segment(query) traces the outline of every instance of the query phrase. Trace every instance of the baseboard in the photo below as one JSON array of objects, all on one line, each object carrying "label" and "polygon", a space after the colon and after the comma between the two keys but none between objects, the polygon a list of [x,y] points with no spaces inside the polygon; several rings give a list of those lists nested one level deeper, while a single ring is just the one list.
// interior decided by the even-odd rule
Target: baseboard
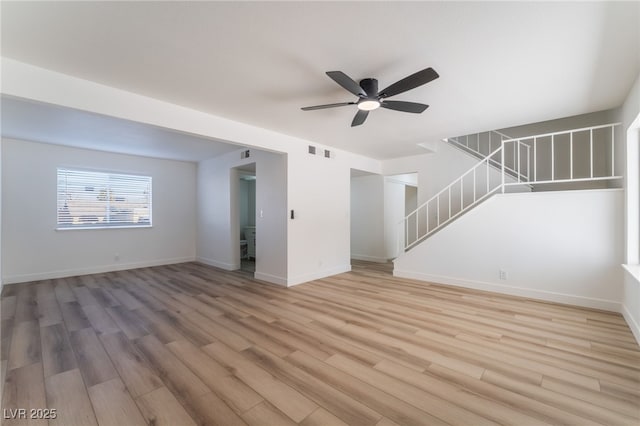
[{"label": "baseboard", "polygon": [[621,307],[621,312],[628,325],[632,332],[638,344],[640,345],[640,326],[631,313],[628,309],[626,305],[622,304]]},{"label": "baseboard", "polygon": [[254,274],[255,279],[275,284],[282,286],[287,286],[287,280],[286,278],[273,275],[261,272],[256,271]]},{"label": "baseboard", "polygon": [[390,260],[386,258],[372,256],[356,254],[351,254],[351,259],[380,263],[386,263]]},{"label": "baseboard", "polygon": [[196,262],[204,263],[206,265],[213,266],[217,268],[223,269],[226,271],[236,271],[241,268],[239,263],[231,263],[221,262],[218,260],[208,259],[204,257],[196,257]]},{"label": "baseboard", "polygon": [[240,269],[241,265],[240,264],[221,262],[216,260],[200,257],[196,257],[196,261],[204,264],[222,269],[232,271]]},{"label": "baseboard", "polygon": [[53,271],[31,274],[7,276],[3,278],[3,284],[12,284],[50,279],[64,278],[73,276],[86,275],[133,269],[174,264],[179,263],[192,262],[197,259],[194,257],[186,257],[184,258],[177,258],[148,261],[115,264],[73,269]]},{"label": "baseboard", "polygon": [[394,276],[441,284],[467,288],[529,298],[558,303],[567,304],[616,312],[621,312],[621,304],[617,301],[551,292],[528,288],[519,288],[487,282],[468,280],[445,276],[434,275],[411,271],[406,271],[394,269]]},{"label": "baseboard", "polygon": [[290,278],[287,281],[287,286],[289,287],[315,280],[342,273],[351,271],[351,265],[343,265],[340,266],[315,272],[310,274],[301,275],[296,277]]}]

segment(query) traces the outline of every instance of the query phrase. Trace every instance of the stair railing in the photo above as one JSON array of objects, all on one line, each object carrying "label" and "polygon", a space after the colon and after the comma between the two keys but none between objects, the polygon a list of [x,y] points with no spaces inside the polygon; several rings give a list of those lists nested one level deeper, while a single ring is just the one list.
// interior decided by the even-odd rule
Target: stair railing
[{"label": "stair railing", "polygon": [[[621,167],[616,165],[615,151],[616,131],[622,123],[612,123],[603,125],[587,127],[518,138],[507,139],[502,142],[505,152],[509,151],[513,152],[514,158],[513,166],[516,179],[503,181],[504,188],[524,184],[532,185],[536,184],[569,183],[621,179],[622,175],[618,172]],[[533,154],[521,157],[521,146],[526,146]],[[521,173],[526,168],[526,172]]]},{"label": "stair railing", "polygon": [[617,169],[615,154],[616,129],[621,123],[610,124],[536,135],[520,138],[502,139],[499,147],[490,153],[462,175],[406,216],[398,225],[403,230],[398,233],[399,246],[407,250],[414,246],[481,202],[498,192],[504,192],[510,186],[609,180],[622,179]]},{"label": "stair railing", "polygon": [[492,162],[500,161],[504,147],[500,146],[450,184],[406,216],[403,221],[404,225],[404,243],[405,250],[410,248],[442,227],[466,211],[501,189],[502,185],[501,174],[493,167]]},{"label": "stair railing", "polygon": [[[496,149],[502,146],[503,141],[509,140],[513,140],[513,138],[499,131],[492,130],[492,131],[483,132],[467,135],[449,138],[445,139],[450,143],[468,153],[480,159],[484,158]],[[517,168],[518,161],[515,148],[512,152],[505,153],[505,171],[513,177],[517,178],[521,181],[526,181],[531,177],[519,173],[526,168]],[[502,170],[501,157],[499,161],[491,161],[491,164],[498,169]],[[522,148],[527,150],[526,158],[530,158],[530,150],[531,146],[525,144]]]}]

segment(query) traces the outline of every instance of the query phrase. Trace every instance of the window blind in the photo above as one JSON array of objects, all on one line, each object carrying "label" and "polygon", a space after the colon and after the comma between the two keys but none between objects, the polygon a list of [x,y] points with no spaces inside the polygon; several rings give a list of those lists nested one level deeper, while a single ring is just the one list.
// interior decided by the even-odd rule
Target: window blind
[{"label": "window blind", "polygon": [[57,168],[57,227],[65,229],[72,228],[134,227],[151,226],[152,212],[152,178],[148,176],[131,175],[80,170],[65,168]]}]

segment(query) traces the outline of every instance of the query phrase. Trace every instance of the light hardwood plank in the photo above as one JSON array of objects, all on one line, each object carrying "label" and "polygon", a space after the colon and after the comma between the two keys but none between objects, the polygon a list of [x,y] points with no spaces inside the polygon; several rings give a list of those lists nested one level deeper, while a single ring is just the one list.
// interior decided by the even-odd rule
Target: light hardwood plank
[{"label": "light hardwood plank", "polygon": [[36,296],[38,311],[39,322],[41,327],[45,327],[50,325],[57,324],[62,322],[62,316],[55,293],[50,281],[45,281],[37,285]]},{"label": "light hardwood plank", "polygon": [[57,409],[57,417],[48,421],[51,426],[86,426],[97,425],[95,415],[79,370],[75,369],[51,376],[45,379],[46,398],[49,407]]},{"label": "light hardwood plank", "polygon": [[74,331],[86,328],[91,327],[91,323],[89,321],[80,304],[75,301],[71,301],[73,302],[63,303],[60,305],[64,323],[68,331]]},{"label": "light hardwood plank", "polygon": [[46,377],[66,371],[77,368],[75,357],[69,341],[68,336],[63,324],[55,324],[47,327],[41,327],[42,351],[42,357],[44,369],[44,376]]},{"label": "light hardwood plank", "polygon": [[22,425],[48,425],[48,419],[39,419],[30,417],[29,412],[25,413],[25,418],[7,418],[7,410],[15,410],[24,409],[28,410],[32,409],[46,409],[47,407],[42,367],[42,363],[34,363],[11,370],[7,373],[2,396],[3,420],[2,424],[7,426]]},{"label": "light hardwood plank", "polygon": [[89,387],[88,392],[97,420],[100,426],[143,426],[147,424],[139,409],[119,378],[114,379]]},{"label": "light hardwood plank", "polygon": [[403,425],[421,425],[427,423],[433,425],[445,425],[446,423],[433,415],[420,410],[396,397],[377,388],[345,374],[339,370],[308,355],[298,351],[288,357],[295,365],[322,380],[331,384],[335,387],[352,396],[357,400],[382,413],[387,417]]},{"label": "light hardwood plank", "polygon": [[243,414],[242,416],[246,423],[252,426],[272,426],[276,425],[281,426],[294,426],[297,424],[283,413],[266,401],[264,401]]},{"label": "light hardwood plank", "polygon": [[154,426],[174,426],[178,425],[185,426],[197,426],[192,418],[169,390],[165,387],[161,387],[137,398],[136,402],[147,423]]},{"label": "light hardwood plank", "polygon": [[143,359],[142,355],[134,345],[128,340],[124,334],[120,332],[99,336],[104,347],[120,376],[126,385],[130,393],[135,397],[151,392],[153,390],[163,386],[162,382],[154,372],[150,365]]},{"label": "light hardwood plank", "polygon": [[103,307],[99,305],[89,305],[82,307],[89,321],[97,334],[106,334],[120,331],[120,329],[111,317]]},{"label": "light hardwood plank", "polygon": [[274,378],[262,368],[246,359],[243,355],[235,351],[219,342],[204,346],[205,351],[222,364],[234,369],[234,374],[241,380],[293,420],[297,422],[302,420],[318,407],[315,403],[289,386]]},{"label": "light hardwood plank", "polygon": [[328,409],[346,422],[352,425],[373,425],[383,416],[335,387],[320,380],[290,363],[276,356],[258,348],[250,348],[242,352],[248,359],[265,366],[267,370],[276,377],[310,398],[319,405]]},{"label": "light hardwood plank", "polygon": [[37,320],[24,321],[16,324],[12,336],[8,357],[8,370],[10,370],[41,361],[41,353],[40,328]]},{"label": "light hardwood plank", "polygon": [[75,352],[78,365],[87,386],[92,386],[117,377],[117,373],[93,329],[92,328],[75,331],[70,334],[70,341]]},{"label": "light hardwood plank", "polygon": [[177,358],[153,335],[148,335],[136,341],[136,346],[153,367],[156,373],[170,390],[184,402],[186,400],[193,400],[205,394],[210,392],[209,388]]},{"label": "light hardwood plank", "polygon": [[167,347],[183,362],[215,393],[231,407],[241,414],[263,401],[262,397],[241,381],[225,368],[199,348],[187,341],[176,341],[167,344]]}]

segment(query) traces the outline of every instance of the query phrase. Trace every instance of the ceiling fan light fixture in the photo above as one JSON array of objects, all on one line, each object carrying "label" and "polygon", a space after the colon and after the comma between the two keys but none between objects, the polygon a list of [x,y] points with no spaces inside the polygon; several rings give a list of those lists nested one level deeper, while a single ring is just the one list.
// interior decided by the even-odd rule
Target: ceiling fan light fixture
[{"label": "ceiling fan light fixture", "polygon": [[358,103],[357,105],[358,109],[366,111],[369,111],[374,110],[380,107],[381,103],[377,100],[373,100],[369,99],[371,100],[364,100]]}]

